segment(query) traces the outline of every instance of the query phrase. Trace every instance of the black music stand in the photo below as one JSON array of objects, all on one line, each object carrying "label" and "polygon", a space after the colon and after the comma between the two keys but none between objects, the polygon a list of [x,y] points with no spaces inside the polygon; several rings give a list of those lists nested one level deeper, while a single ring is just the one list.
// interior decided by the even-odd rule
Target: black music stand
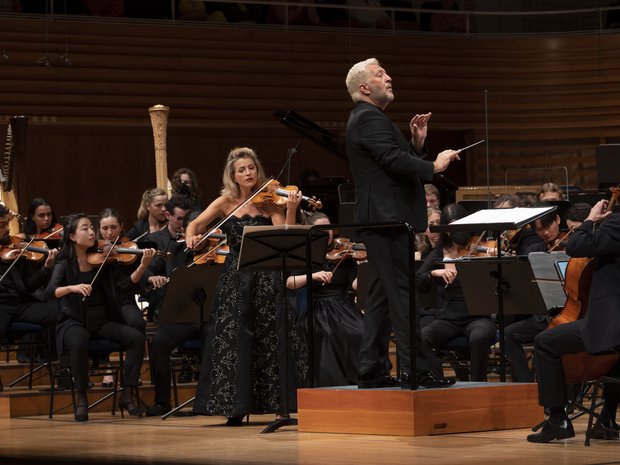
[{"label": "black music stand", "polygon": [[[198,327],[201,332],[201,340],[203,340],[203,333],[204,323],[209,319],[213,305],[217,281],[221,272],[221,266],[199,265],[199,266],[175,268],[172,272],[166,290],[158,323],[161,326],[174,323],[190,323]],[[163,415],[160,419],[165,420],[196,400],[194,396]]]},{"label": "black music stand", "polygon": [[[430,226],[430,232],[470,232],[491,231],[495,233],[495,237],[501,237],[502,231],[518,229],[555,210],[555,206],[544,207],[500,209],[484,209],[455,221],[448,225],[438,225]],[[505,289],[503,285],[503,265],[513,261],[510,257],[502,259],[501,248],[498,247],[498,253],[497,258],[483,259],[477,259],[473,258],[469,260],[481,263],[490,262],[494,263],[495,292],[497,299],[497,314],[499,330],[500,358],[500,382],[506,382],[505,365],[504,326],[504,297]]]},{"label": "black music stand", "polygon": [[289,380],[288,376],[289,362],[289,335],[286,302],[286,277],[287,271],[298,270],[305,270],[308,259],[315,267],[321,267],[325,259],[328,237],[327,233],[319,234],[313,236],[312,256],[307,257],[306,248],[309,226],[298,226],[284,225],[280,226],[248,226],[244,228],[238,265],[238,271],[281,271],[281,290],[280,307],[278,311],[281,324],[278,325],[280,332],[278,339],[281,413],[285,418],[277,420],[266,427],[260,433],[270,433],[283,426],[299,424],[297,419],[288,417],[289,411]]}]

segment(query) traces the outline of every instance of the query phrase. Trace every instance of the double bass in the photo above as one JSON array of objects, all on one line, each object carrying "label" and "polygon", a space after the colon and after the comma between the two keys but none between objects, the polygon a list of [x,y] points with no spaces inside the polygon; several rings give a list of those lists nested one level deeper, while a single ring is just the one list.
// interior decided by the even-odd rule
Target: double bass
[{"label": "double bass", "polygon": [[[585,257],[571,257],[567,265],[564,286],[567,297],[564,307],[557,315],[551,318],[547,329],[578,320],[585,316],[588,305],[591,284],[596,262],[594,259]],[[595,356],[585,352],[574,354],[568,354],[561,356],[565,374],[565,379],[568,384],[576,384],[589,379],[594,379],[609,371],[615,364],[620,356],[616,354]],[[612,195],[606,210],[612,211],[620,195],[620,185],[612,189]]]}]

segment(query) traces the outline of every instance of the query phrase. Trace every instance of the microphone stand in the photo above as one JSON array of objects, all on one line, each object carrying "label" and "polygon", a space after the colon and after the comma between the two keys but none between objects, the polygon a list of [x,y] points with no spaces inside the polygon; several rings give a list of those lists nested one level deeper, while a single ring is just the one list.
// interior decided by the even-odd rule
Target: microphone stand
[{"label": "microphone stand", "polygon": [[281,177],[286,167],[287,170],[287,180],[286,185],[290,185],[290,166],[292,158],[298,150],[300,146],[304,139],[304,136],[301,136],[297,143],[295,147],[289,148],[287,155],[287,159],[281,170],[276,178],[279,182]]}]

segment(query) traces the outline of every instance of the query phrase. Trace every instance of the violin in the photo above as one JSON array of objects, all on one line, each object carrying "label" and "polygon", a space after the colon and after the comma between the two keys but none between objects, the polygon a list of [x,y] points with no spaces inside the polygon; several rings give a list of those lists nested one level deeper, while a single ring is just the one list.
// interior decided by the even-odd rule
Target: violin
[{"label": "violin", "polygon": [[[87,252],[87,261],[90,265],[99,266],[105,263],[116,261],[124,265],[132,264],[137,259],[138,255],[143,255],[144,249],[138,248],[137,242],[129,241],[123,241],[114,245],[104,240],[99,240],[96,245]],[[157,251],[156,256],[168,256],[171,252]]]},{"label": "violin", "polygon": [[222,245],[219,247],[215,247],[205,253],[198,256],[192,263],[196,265],[213,264],[223,264],[227,255],[229,254],[229,245]]},{"label": "violin", "polygon": [[55,240],[61,240],[63,235],[63,226],[59,224],[55,224],[46,231],[39,233],[34,236],[35,240],[48,240],[46,239]]},{"label": "violin", "polygon": [[562,233],[553,241],[547,244],[547,248],[548,252],[557,251],[564,251],[568,242],[568,239],[575,230],[571,230],[566,232]]},{"label": "violin", "polygon": [[[488,257],[497,256],[497,240],[491,240],[483,241],[484,233],[480,235],[475,235],[471,237],[467,245],[463,246],[457,246],[457,257]],[[494,253],[490,252],[490,249],[493,249]]]},{"label": "violin", "polygon": [[21,238],[14,236],[10,236],[10,244],[4,245],[0,248],[0,260],[7,262],[12,261],[21,257],[33,261],[40,261],[46,258],[49,253],[49,249],[44,241],[38,241],[24,242]]},{"label": "violin", "polygon": [[326,259],[330,261],[339,261],[345,258],[349,257],[357,261],[365,261],[367,258],[367,252],[364,244],[351,242],[349,238],[339,237],[334,239],[333,240],[331,246],[326,255]]},{"label": "violin", "polygon": [[[275,205],[281,207],[285,206],[290,192],[298,190],[298,187],[293,185],[283,186],[278,182],[273,182],[269,183],[258,193],[252,197],[252,203],[258,207],[262,207],[266,205]],[[322,207],[322,202],[313,197],[312,198],[302,195],[302,199],[309,204],[312,210],[320,210]]]}]

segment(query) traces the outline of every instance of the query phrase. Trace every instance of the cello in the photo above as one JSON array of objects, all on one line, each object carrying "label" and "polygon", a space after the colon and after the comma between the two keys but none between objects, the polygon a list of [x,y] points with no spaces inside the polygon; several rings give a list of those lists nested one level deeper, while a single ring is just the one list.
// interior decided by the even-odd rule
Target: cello
[{"label": "cello", "polygon": [[[596,262],[593,258],[581,257],[570,257],[567,267],[564,287],[567,297],[564,307],[557,315],[551,318],[547,329],[581,319],[585,316],[588,305],[591,283]],[[620,357],[616,354],[604,355],[593,355],[586,352],[581,352],[576,354],[567,354],[562,356],[562,362],[564,369],[566,383],[575,384],[597,378],[606,373],[614,366]],[[620,186],[611,189],[612,195],[607,208],[608,211],[612,210],[620,195]]]}]

